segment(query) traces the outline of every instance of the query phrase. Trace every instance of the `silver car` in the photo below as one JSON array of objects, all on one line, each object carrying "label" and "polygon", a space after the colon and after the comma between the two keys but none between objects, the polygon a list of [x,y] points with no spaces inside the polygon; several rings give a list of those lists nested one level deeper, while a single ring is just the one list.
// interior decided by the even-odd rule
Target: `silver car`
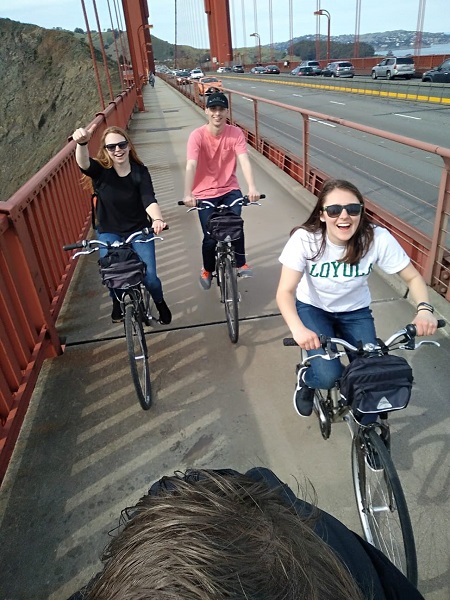
[{"label": "silver car", "polygon": [[336,61],[331,63],[330,63],[323,69],[321,74],[326,77],[346,77],[353,78],[355,73],[354,67],[352,63],[348,61]]},{"label": "silver car", "polygon": [[380,77],[384,77],[388,79],[393,79],[396,77],[402,77],[406,79],[411,79],[415,73],[415,67],[413,57],[393,57],[387,57],[372,68],[372,77],[374,80]]}]

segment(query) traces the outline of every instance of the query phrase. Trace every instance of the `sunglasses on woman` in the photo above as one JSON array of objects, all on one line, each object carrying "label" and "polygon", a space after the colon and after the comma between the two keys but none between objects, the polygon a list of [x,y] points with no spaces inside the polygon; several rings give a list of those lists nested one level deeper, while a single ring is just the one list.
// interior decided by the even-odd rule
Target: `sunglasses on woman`
[{"label": "sunglasses on woman", "polygon": [[338,205],[338,204],[326,206],[322,208],[322,212],[326,212],[330,218],[335,218],[339,217],[344,209],[346,210],[349,216],[357,216],[361,214],[362,210],[362,204],[358,203],[351,203],[353,204],[342,205]]},{"label": "sunglasses on woman", "polygon": [[106,144],[105,147],[108,151],[112,152],[116,150],[116,146],[117,147],[121,150],[125,149],[128,145],[128,141],[124,140],[115,144]]}]

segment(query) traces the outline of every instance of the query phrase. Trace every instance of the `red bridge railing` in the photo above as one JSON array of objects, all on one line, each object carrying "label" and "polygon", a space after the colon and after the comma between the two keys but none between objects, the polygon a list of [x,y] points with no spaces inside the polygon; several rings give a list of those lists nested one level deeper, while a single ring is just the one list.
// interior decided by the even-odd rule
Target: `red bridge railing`
[{"label": "red bridge railing", "polygon": [[[0,482],[4,474],[32,394],[44,358],[55,356],[62,352],[61,345],[55,326],[75,265],[61,248],[65,242],[85,237],[90,227],[90,194],[80,186],[80,172],[75,161],[75,145],[72,141],[63,149],[7,201],[0,204],[0,423]],[[130,87],[109,104],[105,111],[98,113],[93,122],[97,126],[93,135],[93,144],[98,143],[105,126],[116,125],[126,128],[136,106],[136,89]]]}]

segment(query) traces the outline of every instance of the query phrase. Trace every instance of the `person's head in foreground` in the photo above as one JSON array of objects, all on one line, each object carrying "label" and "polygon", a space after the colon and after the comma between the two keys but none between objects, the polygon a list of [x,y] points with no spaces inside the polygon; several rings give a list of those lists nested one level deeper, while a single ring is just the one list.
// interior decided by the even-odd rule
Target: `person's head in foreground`
[{"label": "person's head in foreground", "polygon": [[109,545],[104,554],[105,568],[91,585],[86,597],[90,600],[135,600],[140,599],[217,600],[221,599],[272,600],[340,600],[362,599],[362,595],[345,566],[313,531],[314,516],[299,517],[293,506],[265,483],[240,474],[231,476],[213,471],[189,471],[185,476],[164,478],[156,495],[145,496],[138,504],[131,520],[120,534]]}]

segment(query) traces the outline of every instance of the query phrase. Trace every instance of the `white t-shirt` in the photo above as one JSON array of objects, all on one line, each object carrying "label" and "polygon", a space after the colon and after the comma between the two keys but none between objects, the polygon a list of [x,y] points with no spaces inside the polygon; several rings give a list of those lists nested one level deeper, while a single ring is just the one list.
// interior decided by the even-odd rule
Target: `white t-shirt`
[{"label": "white t-shirt", "polygon": [[328,312],[340,312],[351,311],[370,306],[371,298],[367,279],[376,264],[388,274],[397,273],[409,265],[410,259],[398,242],[386,229],[376,226],[374,230],[374,240],[367,254],[355,265],[339,262],[345,252],[345,247],[332,244],[328,238],[323,255],[317,259],[311,260],[320,247],[321,234],[314,234],[300,228],[291,237],[285,246],[279,259],[282,264],[303,274],[296,291],[296,296],[299,301],[312,305]]}]

